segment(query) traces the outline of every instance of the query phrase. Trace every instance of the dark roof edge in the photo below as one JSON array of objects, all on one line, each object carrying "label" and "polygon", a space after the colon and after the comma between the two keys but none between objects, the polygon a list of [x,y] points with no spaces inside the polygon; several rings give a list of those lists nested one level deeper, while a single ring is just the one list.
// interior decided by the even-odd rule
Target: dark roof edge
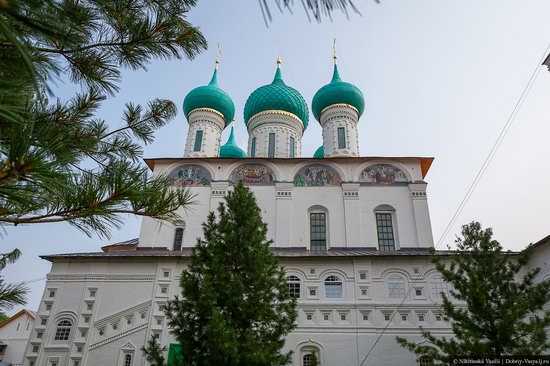
[{"label": "dark roof edge", "polygon": [[[273,252],[280,258],[347,258],[370,257],[426,257],[430,256],[430,248],[404,248],[404,250],[393,252],[379,252],[372,248],[335,248],[326,252],[314,252],[308,251],[304,248],[277,248]],[[57,260],[85,259],[90,260],[96,260],[120,258],[186,258],[190,257],[192,248],[187,248],[181,251],[169,251],[165,248],[148,248],[143,250],[108,252],[75,253],[69,254],[63,254],[43,255],[39,258],[53,262]],[[455,255],[458,251],[450,250],[437,250],[436,254],[442,256],[450,256]],[[520,253],[511,251],[506,253],[516,255]]]}]

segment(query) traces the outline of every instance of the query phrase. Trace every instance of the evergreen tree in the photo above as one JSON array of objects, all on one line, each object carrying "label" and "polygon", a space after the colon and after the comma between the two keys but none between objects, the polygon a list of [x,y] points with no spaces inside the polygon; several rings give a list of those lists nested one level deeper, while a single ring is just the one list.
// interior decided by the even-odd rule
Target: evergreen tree
[{"label": "evergreen tree", "polygon": [[[192,58],[206,48],[206,41],[198,30],[186,21],[186,16],[197,0],[3,0],[0,6],[0,224],[27,224],[66,221],[87,233],[108,236],[111,228],[121,225],[121,215],[130,214],[154,217],[160,219],[175,219],[174,210],[190,201],[187,191],[171,189],[166,177],[151,178],[141,162],[142,145],[152,143],[154,131],[163,126],[176,115],[176,106],[170,100],[154,99],[145,106],[127,103],[121,120],[105,121],[95,116],[103,101],[118,92],[122,69],[145,69],[150,62],[157,59]],[[62,82],[72,83],[82,91],[69,100],[53,99],[50,86],[58,81],[63,74]]]},{"label": "evergreen tree", "polygon": [[[432,259],[445,281],[452,285],[450,292],[453,297],[463,303],[459,305],[452,303],[447,295],[442,293],[442,314],[445,320],[450,321],[453,334],[453,338],[437,337],[421,327],[421,334],[429,345],[419,345],[397,336],[398,343],[420,356],[424,355],[435,360],[446,362],[451,358],[465,355],[488,356],[512,356],[539,355],[550,348],[545,328],[550,325],[550,312],[543,310],[544,305],[550,301],[550,280],[534,283],[534,279],[541,272],[539,268],[526,272],[522,269],[532,252],[529,247],[518,255],[504,252],[498,241],[492,239],[492,229],[483,230],[479,223],[473,222],[462,227],[462,237],[457,238],[456,243],[458,251],[451,259],[449,266],[445,265],[443,258],[433,254]],[[438,348],[429,347],[430,344]]]},{"label": "evergreen tree", "polygon": [[146,345],[141,348],[141,350],[144,354],[147,361],[151,366],[164,366],[165,362],[164,352],[166,351],[166,346],[161,346],[159,342],[157,336],[153,335],[149,340]]},{"label": "evergreen tree", "polygon": [[289,295],[284,269],[278,263],[278,258],[269,251],[269,246],[272,242],[266,239],[267,225],[261,220],[261,212],[251,191],[240,182],[219,206],[217,215],[212,211],[203,227],[204,240],[200,239],[193,250],[189,267],[183,271],[181,278],[181,296],[167,302],[165,310],[172,333],[181,345],[185,365],[226,366],[260,366],[285,365],[290,361],[291,353],[282,353],[286,335],[295,327],[296,313],[296,300]]},{"label": "evergreen tree", "polygon": [[[14,309],[13,306],[26,304],[27,299],[26,296],[28,289],[25,284],[6,284],[0,275],[0,309],[2,317],[0,317],[0,323],[9,318],[2,311]],[[11,252],[6,254],[0,254],[0,274],[8,264],[12,264],[20,257],[21,253],[17,248]]]}]

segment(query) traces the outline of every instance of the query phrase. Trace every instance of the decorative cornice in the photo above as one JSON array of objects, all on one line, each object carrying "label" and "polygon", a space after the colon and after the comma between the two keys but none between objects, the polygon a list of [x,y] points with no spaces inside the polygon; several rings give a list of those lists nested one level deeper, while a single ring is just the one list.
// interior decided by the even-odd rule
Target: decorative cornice
[{"label": "decorative cornice", "polygon": [[146,323],[127,330],[116,335],[90,345],[88,349],[91,350],[104,345],[111,342],[124,337],[128,335],[147,328],[148,324],[149,323]]},{"label": "decorative cornice", "polygon": [[265,111],[259,112],[250,117],[248,121],[247,120],[247,125],[256,118],[257,118],[264,115],[273,114],[283,115],[295,119],[303,126],[303,123],[300,118],[296,115],[292,113],[286,111],[278,110],[267,110]]},{"label": "decorative cornice", "polygon": [[217,115],[223,119],[225,122],[225,116],[221,113],[215,110],[214,109],[201,107],[202,108],[197,108],[190,111],[188,115],[189,116],[191,116],[192,113],[199,112],[208,112],[213,113]]},{"label": "decorative cornice", "polygon": [[353,106],[349,104],[339,103],[335,104],[333,104],[322,109],[320,115],[321,115],[326,111],[333,108],[343,107],[344,108],[350,108],[356,112],[359,116],[359,111]]},{"label": "decorative cornice", "polygon": [[142,303],[113,314],[98,320],[94,322],[94,327],[99,328],[115,320],[136,312],[145,311],[143,310],[148,310],[151,305],[151,299]]}]

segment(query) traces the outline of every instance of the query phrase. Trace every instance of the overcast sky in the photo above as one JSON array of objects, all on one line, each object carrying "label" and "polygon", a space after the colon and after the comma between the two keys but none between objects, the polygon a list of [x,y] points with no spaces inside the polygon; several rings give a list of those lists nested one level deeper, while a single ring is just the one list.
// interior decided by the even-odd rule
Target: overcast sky
[{"label": "overcast sky", "polygon": [[[218,82],[232,97],[236,106],[236,139],[245,150],[247,137],[242,115],[246,99],[254,89],[272,81],[277,54],[283,59],[283,77],[286,83],[301,92],[310,106],[314,93],[332,77],[332,40],[336,36],[341,76],[359,87],[366,97],[366,108],[359,125],[361,156],[434,156],[435,160],[426,178],[434,238],[437,242],[493,144],[550,41],[550,0],[448,0],[383,0],[378,5],[372,0],[354,0],[363,15],[351,14],[349,20],[337,13],[320,24],[309,22],[298,0],[293,15],[279,13],[272,0],[273,22],[266,28],[258,1],[202,1],[189,15],[191,22],[200,27],[211,47],[193,61],[154,62],[146,72],[125,72],[119,95],[105,103],[100,115],[117,128],[124,102],[144,103],[158,96],[176,101],[180,111],[176,119],[157,133],[155,142],[145,148],[145,157],[181,157],[188,127],[180,107],[184,97],[194,87],[206,84],[211,76],[218,42],[223,50]],[[441,247],[451,243],[463,224],[475,220],[494,229],[495,236],[506,249],[517,250],[550,234],[550,72],[542,67],[532,90],[488,170]],[[0,240],[3,253],[18,246],[23,252],[22,258],[3,272],[8,283],[44,278],[51,265],[37,257],[42,254],[93,251],[108,243],[138,237],[140,220],[128,217],[122,230],[113,232],[111,240],[90,238],[66,224],[9,227]],[[322,142],[321,129],[310,113],[310,124],[303,137],[303,156],[310,156]],[[31,284],[28,309],[37,309],[46,281],[41,280]],[[57,88],[59,97],[68,98],[74,89],[71,85],[60,83]],[[225,131],[222,139],[226,141],[229,131]]]}]

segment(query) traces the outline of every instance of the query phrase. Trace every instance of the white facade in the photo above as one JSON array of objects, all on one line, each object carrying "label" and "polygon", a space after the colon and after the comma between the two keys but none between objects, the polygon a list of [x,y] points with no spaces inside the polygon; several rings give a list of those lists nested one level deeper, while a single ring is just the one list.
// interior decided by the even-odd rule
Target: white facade
[{"label": "white facade", "polygon": [[[191,188],[197,202],[190,211],[182,209],[178,212],[185,222],[185,228],[182,247],[192,247],[202,234],[201,224],[206,221],[208,213],[216,209],[226,193],[232,186],[231,177],[234,172],[252,166],[264,167],[273,173],[273,181],[269,184],[250,185],[262,210],[263,219],[268,225],[268,237],[274,241],[274,247],[300,247],[309,248],[309,211],[317,209],[325,210],[327,214],[327,247],[365,247],[376,248],[378,244],[375,215],[378,207],[387,206],[393,210],[397,248],[433,247],[433,241],[427,202],[426,184],[423,180],[423,164],[431,164],[431,158],[396,158],[318,159],[304,158],[298,159],[166,159],[154,161],[154,174],[175,172],[187,166],[200,167],[211,176],[211,186],[195,186]],[[140,246],[172,248],[175,225],[144,218],[140,234]],[[335,174],[334,185],[316,186],[297,186],[294,182],[299,173],[309,168],[326,168]],[[392,167],[400,177],[401,181],[391,185],[371,184],[368,174],[373,168],[381,166]]]},{"label": "white facade", "polygon": [[0,361],[8,364],[19,365],[23,364],[25,349],[29,340],[33,327],[36,315],[35,313],[26,310],[22,310],[4,322],[0,327]]}]

